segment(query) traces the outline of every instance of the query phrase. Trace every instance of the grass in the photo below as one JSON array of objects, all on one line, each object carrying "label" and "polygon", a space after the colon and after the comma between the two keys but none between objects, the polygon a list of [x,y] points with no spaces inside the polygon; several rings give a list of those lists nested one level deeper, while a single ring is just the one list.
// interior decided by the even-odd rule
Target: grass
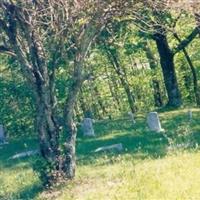
[{"label": "grass", "polygon": [[[37,143],[35,139],[31,138],[21,139],[14,139],[7,145],[0,148],[0,199],[10,200],[20,199],[27,200],[31,199],[40,200],[50,199],[59,200],[91,200],[95,199],[100,200],[134,199],[139,200],[178,200],[199,199],[200,195],[199,184],[200,186],[200,152],[199,148],[200,140],[200,109],[193,109],[193,120],[189,121],[187,115],[187,110],[181,110],[162,112],[160,116],[163,128],[166,130],[164,134],[157,133],[149,131],[145,124],[145,118],[141,115],[137,116],[137,125],[132,125],[130,121],[126,119],[107,120],[95,123],[96,138],[83,138],[79,131],[77,142],[77,171],[76,178],[71,182],[57,188],[51,191],[42,191],[40,182],[32,170],[31,166],[36,157],[14,160],[7,159],[17,152],[21,152],[25,149],[33,149],[37,147]],[[122,143],[125,149],[121,154],[103,153],[96,154],[92,151],[101,146],[116,143]]]}]

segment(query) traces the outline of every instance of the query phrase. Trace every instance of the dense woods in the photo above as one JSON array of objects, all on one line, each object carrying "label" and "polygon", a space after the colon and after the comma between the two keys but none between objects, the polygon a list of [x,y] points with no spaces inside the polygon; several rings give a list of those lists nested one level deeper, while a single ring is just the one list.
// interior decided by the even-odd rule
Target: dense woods
[{"label": "dense woods", "polygon": [[75,175],[75,154],[77,126],[85,116],[97,120],[114,118],[125,115],[129,112],[138,113],[164,108],[176,108],[182,106],[200,106],[200,61],[199,57],[200,49],[200,19],[198,11],[198,4],[192,4],[163,1],[84,1],[51,0],[43,1],[37,0],[31,1],[0,1],[0,123],[6,127],[6,131],[9,137],[17,137],[25,135],[37,135],[39,141],[41,154],[43,158],[40,162],[41,168],[41,178],[47,183],[56,181],[61,176],[71,180]]}]

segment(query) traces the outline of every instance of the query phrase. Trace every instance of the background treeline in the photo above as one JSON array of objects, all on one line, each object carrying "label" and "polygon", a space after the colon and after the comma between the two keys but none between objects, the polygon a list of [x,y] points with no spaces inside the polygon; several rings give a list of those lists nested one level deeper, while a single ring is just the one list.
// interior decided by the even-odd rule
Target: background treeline
[{"label": "background treeline", "polygon": [[[114,21],[96,38],[90,50],[84,69],[88,77],[84,83],[79,94],[74,111],[76,120],[80,122],[84,116],[96,119],[113,118],[129,112],[145,112],[163,107],[169,103],[169,92],[166,88],[167,81],[164,77],[162,68],[160,62],[162,55],[159,49],[158,43],[164,41],[169,50],[177,52],[173,56],[172,61],[175,67],[175,73],[178,85],[177,87],[180,93],[180,102],[167,106],[200,106],[199,86],[200,68],[200,61],[199,57],[200,49],[200,41],[199,36],[195,38],[191,35],[198,26],[194,16],[186,13],[165,13],[160,16],[154,16],[145,12],[145,20],[158,22],[158,33],[150,27],[146,27],[142,22],[136,24],[130,20]],[[30,134],[34,133],[34,116],[35,118],[34,98],[32,92],[20,72],[16,61],[8,56],[1,55],[0,66],[0,122],[3,123],[10,136],[14,136],[22,134]],[[58,99],[58,104],[63,105],[67,91],[66,89],[69,82],[69,72],[72,64],[63,62],[63,67],[57,70],[56,90]],[[182,46],[178,45],[185,39],[190,41]],[[167,62],[171,59],[165,52],[163,56],[166,56]],[[162,39],[159,38],[159,31],[162,31]]]}]

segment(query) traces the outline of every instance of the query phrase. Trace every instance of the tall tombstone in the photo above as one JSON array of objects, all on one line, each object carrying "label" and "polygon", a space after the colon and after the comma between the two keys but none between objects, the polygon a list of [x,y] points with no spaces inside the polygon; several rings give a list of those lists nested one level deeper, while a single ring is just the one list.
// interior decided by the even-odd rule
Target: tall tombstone
[{"label": "tall tombstone", "polygon": [[0,125],[0,143],[5,143],[6,138],[5,137],[4,128],[3,130],[3,125]]},{"label": "tall tombstone", "polygon": [[136,123],[135,118],[135,117],[134,113],[130,112],[128,112],[128,115],[133,124],[135,124]]},{"label": "tall tombstone", "polygon": [[165,130],[161,128],[161,125],[159,117],[157,112],[150,112],[147,117],[147,122],[148,126],[151,131],[161,132]]},{"label": "tall tombstone", "polygon": [[93,127],[93,120],[90,118],[84,118],[83,122],[82,123],[83,135],[86,136],[91,137],[95,136],[94,130]]}]

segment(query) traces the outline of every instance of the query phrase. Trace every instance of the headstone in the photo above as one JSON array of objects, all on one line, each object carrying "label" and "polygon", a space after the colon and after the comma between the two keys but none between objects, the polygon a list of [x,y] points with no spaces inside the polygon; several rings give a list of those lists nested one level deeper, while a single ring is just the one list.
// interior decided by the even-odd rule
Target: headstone
[{"label": "headstone", "polygon": [[0,125],[0,143],[5,143],[6,140],[4,131],[3,126],[4,125]]},{"label": "headstone", "polygon": [[193,116],[192,115],[192,111],[190,109],[188,112],[188,117],[191,122]]},{"label": "headstone", "polygon": [[95,136],[95,135],[93,127],[93,120],[90,118],[84,118],[83,122],[82,123],[83,135],[86,136],[90,136],[88,137]]},{"label": "headstone", "polygon": [[129,117],[133,124],[137,123],[136,122],[135,119],[135,115],[131,112],[128,112]]},{"label": "headstone", "polygon": [[123,147],[122,143],[118,143],[120,144],[117,144],[106,146],[101,147],[97,148],[94,152],[98,153],[97,152],[111,151],[115,151],[119,152],[123,151]]},{"label": "headstone", "polygon": [[157,112],[150,112],[147,117],[147,122],[148,126],[151,131],[161,132],[165,130],[161,128],[161,125],[158,114]]},{"label": "headstone", "polygon": [[10,159],[14,159],[23,158],[35,155],[39,154],[39,150],[29,150],[31,151],[27,151],[16,154],[11,157],[10,158]]}]

